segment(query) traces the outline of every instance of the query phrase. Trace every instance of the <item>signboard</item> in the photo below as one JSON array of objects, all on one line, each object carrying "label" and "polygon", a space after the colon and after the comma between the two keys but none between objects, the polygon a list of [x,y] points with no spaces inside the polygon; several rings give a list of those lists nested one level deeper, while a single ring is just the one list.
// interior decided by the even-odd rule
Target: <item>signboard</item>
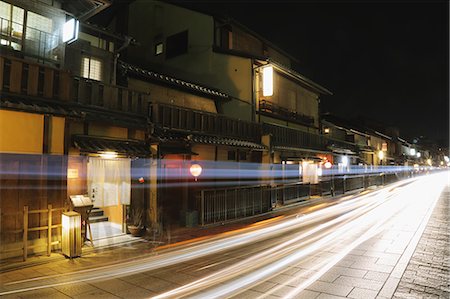
[{"label": "signboard", "polygon": [[91,206],[93,205],[93,201],[87,196],[81,195],[71,195],[70,198],[72,203],[74,207],[84,207]]}]

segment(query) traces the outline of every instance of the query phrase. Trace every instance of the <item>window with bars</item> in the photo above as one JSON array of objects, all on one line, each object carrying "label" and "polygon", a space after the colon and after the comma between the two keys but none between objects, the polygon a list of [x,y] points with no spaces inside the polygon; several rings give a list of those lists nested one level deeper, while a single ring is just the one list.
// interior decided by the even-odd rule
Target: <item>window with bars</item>
[{"label": "window with bars", "polygon": [[101,81],[102,77],[102,64],[101,60],[95,58],[89,57],[83,57],[82,61],[81,72],[81,76],[85,78]]}]

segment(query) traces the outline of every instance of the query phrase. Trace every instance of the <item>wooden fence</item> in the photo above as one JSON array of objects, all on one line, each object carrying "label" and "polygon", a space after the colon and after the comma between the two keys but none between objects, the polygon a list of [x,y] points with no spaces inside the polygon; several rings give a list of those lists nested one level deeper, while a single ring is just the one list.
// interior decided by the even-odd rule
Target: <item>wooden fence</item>
[{"label": "wooden fence", "polygon": [[[14,230],[3,230],[0,226],[0,231],[2,235],[7,234],[22,234],[22,248],[14,248],[6,249],[2,247],[6,244],[3,244],[0,250],[0,255],[2,256],[7,253],[16,252],[15,256],[19,256],[18,251],[21,251],[24,261],[26,261],[28,256],[28,250],[40,247],[46,246],[46,251],[47,255],[50,255],[52,250],[52,246],[61,244],[61,230],[62,226],[61,222],[57,224],[53,224],[53,216],[55,212],[61,214],[65,208],[53,208],[50,203],[46,209],[30,210],[28,206],[24,206],[23,211],[18,212],[2,213],[0,210],[0,224],[1,226],[3,216],[20,216],[22,213],[23,224],[22,229]],[[47,243],[44,245],[38,243],[30,246],[28,238],[29,232],[38,232],[41,231],[47,231]],[[29,216],[35,214],[44,214],[47,213],[47,225],[41,226],[29,227]],[[56,235],[57,240],[52,242],[53,229],[57,229],[58,231]]]}]

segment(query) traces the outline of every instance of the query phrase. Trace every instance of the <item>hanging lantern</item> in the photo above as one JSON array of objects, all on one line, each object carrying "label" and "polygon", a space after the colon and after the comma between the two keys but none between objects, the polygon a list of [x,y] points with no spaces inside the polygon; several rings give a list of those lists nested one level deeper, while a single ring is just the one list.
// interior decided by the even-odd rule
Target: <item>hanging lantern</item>
[{"label": "hanging lantern", "polygon": [[193,164],[192,166],[191,164],[190,171],[191,174],[195,179],[197,182],[197,178],[201,175],[202,171],[202,167],[198,164]]}]

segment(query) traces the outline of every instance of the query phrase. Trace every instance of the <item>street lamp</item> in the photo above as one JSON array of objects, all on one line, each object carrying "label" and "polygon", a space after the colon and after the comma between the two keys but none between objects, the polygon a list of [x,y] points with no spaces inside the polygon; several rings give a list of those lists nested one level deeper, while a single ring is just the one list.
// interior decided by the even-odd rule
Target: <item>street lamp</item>
[{"label": "street lamp", "polygon": [[378,157],[380,161],[380,163],[378,164],[382,165],[382,161],[384,158],[384,152],[380,150],[378,153]]}]

